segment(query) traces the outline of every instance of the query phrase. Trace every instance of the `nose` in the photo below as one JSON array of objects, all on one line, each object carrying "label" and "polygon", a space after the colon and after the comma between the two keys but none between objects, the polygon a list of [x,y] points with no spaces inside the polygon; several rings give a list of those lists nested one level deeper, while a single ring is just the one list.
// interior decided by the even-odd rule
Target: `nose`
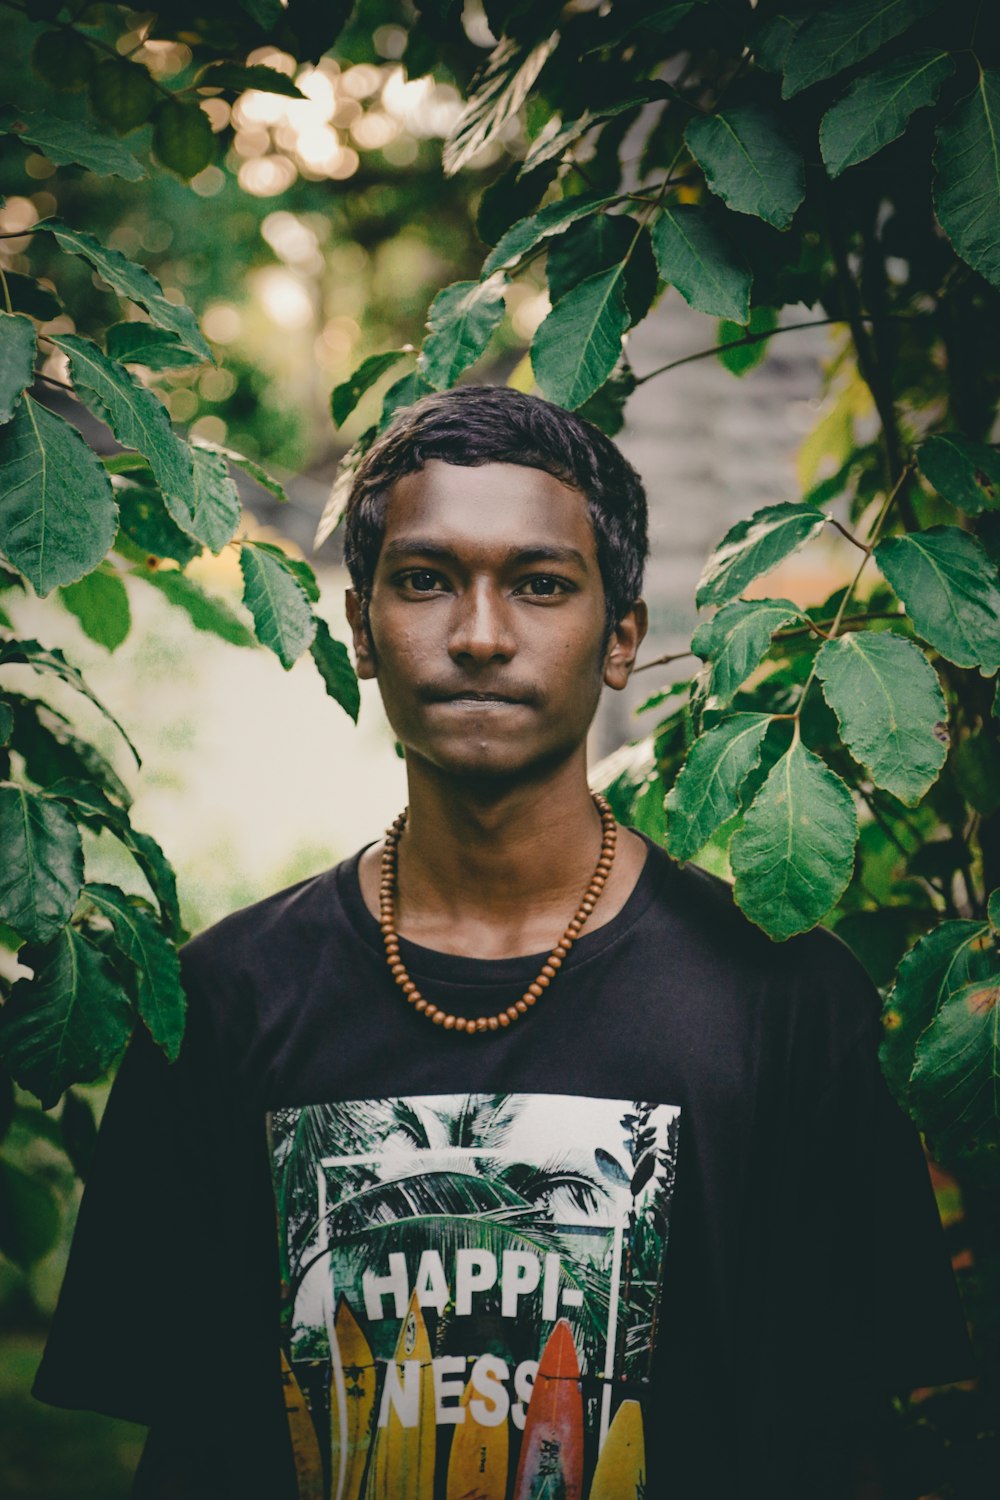
[{"label": "nose", "polygon": [[455,596],[449,636],[449,653],[454,661],[484,666],[492,661],[507,661],[515,654],[515,645],[508,605],[497,587],[488,580],[482,579],[473,582]]}]

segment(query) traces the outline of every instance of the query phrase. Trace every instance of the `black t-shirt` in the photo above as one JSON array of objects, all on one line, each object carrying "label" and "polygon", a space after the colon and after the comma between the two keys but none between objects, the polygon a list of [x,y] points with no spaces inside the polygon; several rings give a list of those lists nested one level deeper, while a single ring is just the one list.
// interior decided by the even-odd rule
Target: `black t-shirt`
[{"label": "black t-shirt", "polygon": [[[579,939],[542,1003],[510,1030],[471,1037],[432,1026],[407,1006],[388,973],[377,923],[362,900],[356,858],[227,918],[184,949],[190,1020],[180,1060],[170,1068],[144,1033],[135,1035],[111,1093],[49,1342],[34,1388],[40,1399],[180,1429],[211,1447],[233,1497],[451,1500],[474,1471],[484,1496],[699,1497],[830,1493],[842,1438],[883,1394],[968,1376],[968,1345],[917,1134],[889,1098],[877,1064],[878,998],[851,954],[824,930],[774,946],[739,913],[725,884],[650,847],[638,885],[615,918]],[[437,953],[402,940],[401,956],[423,992],[443,1008],[472,1018],[510,1005],[537,974],[542,955],[490,961]]]}]

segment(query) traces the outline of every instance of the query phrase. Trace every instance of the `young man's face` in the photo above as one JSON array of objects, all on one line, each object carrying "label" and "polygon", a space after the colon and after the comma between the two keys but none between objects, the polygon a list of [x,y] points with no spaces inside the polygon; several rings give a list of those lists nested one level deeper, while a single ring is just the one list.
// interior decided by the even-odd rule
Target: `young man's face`
[{"label": "young man's face", "polygon": [[389,490],[383,543],[374,575],[366,634],[357,597],[349,593],[348,602],[360,677],[377,677],[388,719],[407,752],[452,775],[516,780],[558,765],[583,745],[603,684],[623,688],[645,629],[644,606],[632,610],[605,641],[605,599],[593,529],[584,496],[542,470],[501,463],[465,468],[433,459],[421,470],[399,480]]}]

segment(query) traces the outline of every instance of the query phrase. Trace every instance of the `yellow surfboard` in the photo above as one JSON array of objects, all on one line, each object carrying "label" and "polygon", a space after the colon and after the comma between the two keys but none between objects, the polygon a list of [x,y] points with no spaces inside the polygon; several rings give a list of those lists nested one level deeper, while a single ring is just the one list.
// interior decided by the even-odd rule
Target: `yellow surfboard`
[{"label": "yellow surfboard", "polygon": [[392,1362],[386,1366],[365,1500],[433,1500],[436,1434],[432,1355],[428,1334],[415,1292],[403,1321]]},{"label": "yellow surfboard", "polygon": [[331,1471],[330,1500],[359,1500],[369,1451],[376,1394],[376,1374],[373,1354],[367,1339],[354,1316],[347,1298],[342,1295],[338,1301],[331,1354],[330,1414],[331,1426]]},{"label": "yellow surfboard", "polygon": [[588,1500],[642,1500],[646,1480],[643,1424],[641,1406],[636,1400],[625,1400],[620,1405],[612,1421],[598,1458]]},{"label": "yellow surfboard", "polygon": [[322,1458],[316,1432],[301,1389],[285,1353],[281,1349],[281,1371],[286,1411],[292,1446],[299,1500],[323,1500]]},{"label": "yellow surfboard", "polygon": [[449,1458],[446,1500],[505,1500],[508,1470],[508,1425],[506,1417],[500,1424],[490,1426],[482,1425],[475,1419],[469,1409],[470,1400],[476,1400],[478,1395],[470,1380],[466,1387],[460,1404],[465,1414],[463,1421],[455,1426]]}]

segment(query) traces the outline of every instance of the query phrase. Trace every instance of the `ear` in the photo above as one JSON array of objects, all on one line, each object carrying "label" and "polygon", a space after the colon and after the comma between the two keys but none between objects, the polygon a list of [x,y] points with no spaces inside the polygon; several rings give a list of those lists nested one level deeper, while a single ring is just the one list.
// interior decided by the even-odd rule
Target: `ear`
[{"label": "ear", "polygon": [[360,597],[352,587],[345,591],[345,605],[347,617],[351,630],[356,662],[356,671],[359,679],[368,680],[376,678],[377,671],[373,647],[367,620],[367,613]]},{"label": "ear", "polygon": [[605,654],[603,680],[611,688],[619,691],[627,685],[634,666],[637,654],[648,629],[648,610],[644,600],[638,599],[614,627]]}]

